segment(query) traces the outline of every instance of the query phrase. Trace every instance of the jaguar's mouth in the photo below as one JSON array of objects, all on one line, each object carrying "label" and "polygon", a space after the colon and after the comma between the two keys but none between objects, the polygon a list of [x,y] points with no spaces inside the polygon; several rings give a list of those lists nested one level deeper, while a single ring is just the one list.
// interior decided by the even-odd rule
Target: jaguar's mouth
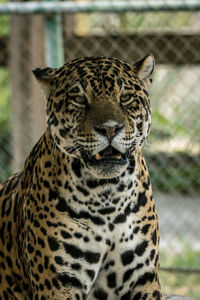
[{"label": "jaguar's mouth", "polygon": [[118,150],[110,145],[101,151],[92,156],[90,155],[86,152],[82,152],[82,157],[88,169],[91,173],[94,176],[98,178],[112,178],[118,176],[123,173],[126,169],[128,165],[129,161],[128,156],[128,151],[125,153],[123,153]]},{"label": "jaguar's mouth", "polygon": [[127,163],[128,159],[126,152],[125,154],[124,154],[119,151],[115,148],[110,145],[103,150],[98,153],[90,158],[90,163],[96,164],[105,163],[122,164],[122,165]]}]

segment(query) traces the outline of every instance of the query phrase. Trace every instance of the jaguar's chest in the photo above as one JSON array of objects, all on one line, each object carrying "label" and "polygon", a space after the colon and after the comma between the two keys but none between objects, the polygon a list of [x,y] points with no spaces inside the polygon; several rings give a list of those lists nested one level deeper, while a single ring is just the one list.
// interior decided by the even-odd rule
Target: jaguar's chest
[{"label": "jaguar's chest", "polygon": [[139,226],[137,225],[133,216],[129,216],[124,224],[118,224],[112,232],[104,229],[102,233],[98,232],[98,240],[102,240],[90,244],[92,248],[101,253],[101,264],[95,266],[95,278],[93,282],[92,287],[88,296],[88,299],[94,299],[94,295],[98,290],[101,296],[101,294],[107,295],[108,299],[115,299],[124,295],[128,294],[138,277],[148,271],[151,271],[153,267],[153,263],[149,259],[150,254],[149,243],[145,238]]}]

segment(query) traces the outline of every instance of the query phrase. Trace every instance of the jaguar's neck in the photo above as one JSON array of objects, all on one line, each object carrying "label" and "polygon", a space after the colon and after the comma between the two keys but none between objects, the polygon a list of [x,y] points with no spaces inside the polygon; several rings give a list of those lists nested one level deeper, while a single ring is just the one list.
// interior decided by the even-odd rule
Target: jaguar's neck
[{"label": "jaguar's neck", "polygon": [[[68,157],[55,147],[51,135],[48,130],[47,130],[35,146],[26,162],[25,166],[23,179],[26,184],[34,186],[37,182],[39,173],[43,174],[42,178],[49,178],[38,184],[44,186],[47,194],[50,191],[57,194],[60,202],[58,204],[58,209],[67,209],[68,205],[74,211],[80,211],[86,208],[93,214],[100,212],[101,214],[105,214],[110,211],[122,211],[126,210],[130,201],[138,198],[138,194],[145,188],[141,184],[149,184],[149,179],[145,177],[145,172],[143,171],[146,166],[142,155],[140,151],[135,152],[133,156],[131,157],[129,165],[125,172],[119,176],[111,179],[98,179],[91,175],[83,163],[78,158]],[[28,177],[30,182],[26,182]],[[31,172],[31,176],[27,175]]]}]

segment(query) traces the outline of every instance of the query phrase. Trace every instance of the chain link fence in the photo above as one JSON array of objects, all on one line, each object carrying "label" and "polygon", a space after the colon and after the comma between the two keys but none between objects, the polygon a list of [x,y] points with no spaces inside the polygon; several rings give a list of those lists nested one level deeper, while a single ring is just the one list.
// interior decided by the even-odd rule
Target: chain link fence
[{"label": "chain link fence", "polygon": [[[64,54],[65,61],[82,56],[100,55],[116,57],[131,63],[150,52],[154,54],[157,65],[155,71],[152,95],[153,124],[150,136],[144,148],[144,152],[149,166],[160,223],[161,244],[161,272],[164,292],[192,296],[197,298],[200,293],[200,216],[200,100],[199,96],[200,60],[200,10],[190,12],[189,6],[187,10],[168,12],[160,10],[156,11],[135,12],[130,10],[104,13],[99,11],[88,13],[79,12],[71,14],[65,13],[60,14]],[[46,54],[45,33],[46,15],[18,15],[0,14],[0,181],[4,180],[12,173],[22,168],[26,156],[45,128],[45,122],[44,103],[42,94],[32,78],[31,70],[37,67],[46,65],[45,58]],[[56,37],[53,31],[51,39],[53,45]]]}]

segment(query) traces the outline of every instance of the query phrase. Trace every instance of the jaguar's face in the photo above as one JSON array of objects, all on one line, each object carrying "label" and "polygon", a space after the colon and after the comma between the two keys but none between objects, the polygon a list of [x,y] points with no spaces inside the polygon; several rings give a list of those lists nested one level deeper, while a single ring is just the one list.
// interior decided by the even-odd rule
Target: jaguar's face
[{"label": "jaguar's face", "polygon": [[33,72],[45,86],[47,90],[47,123],[57,146],[68,155],[79,158],[93,175],[99,178],[110,178],[118,176],[128,167],[130,155],[138,148],[142,145],[148,134],[151,122],[151,116],[150,107],[147,90],[149,81],[149,77],[152,72],[154,63],[153,58],[150,54],[132,66],[115,59],[98,57],[94,57],[79,59],[75,60],[59,69],[37,69]]}]

